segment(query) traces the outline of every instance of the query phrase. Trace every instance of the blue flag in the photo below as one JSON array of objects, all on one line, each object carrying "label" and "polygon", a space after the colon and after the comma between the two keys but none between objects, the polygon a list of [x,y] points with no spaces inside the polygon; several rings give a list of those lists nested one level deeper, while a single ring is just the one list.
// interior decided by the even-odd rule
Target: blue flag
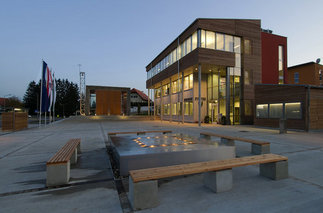
[{"label": "blue flag", "polygon": [[41,102],[42,106],[41,108],[41,112],[48,112],[49,106],[50,104],[50,100],[48,91],[47,87],[48,83],[48,76],[49,72],[50,72],[48,67],[46,63],[43,60],[42,75],[42,87]]}]

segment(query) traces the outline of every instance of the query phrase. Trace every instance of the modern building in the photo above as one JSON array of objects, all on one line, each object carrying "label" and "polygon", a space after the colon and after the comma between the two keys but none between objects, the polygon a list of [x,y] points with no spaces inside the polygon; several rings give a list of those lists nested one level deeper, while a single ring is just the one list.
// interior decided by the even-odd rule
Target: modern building
[{"label": "modern building", "polygon": [[129,115],[130,111],[130,88],[122,87],[118,87],[96,86],[88,86],[87,84],[86,89],[85,112],[86,115]]},{"label": "modern building", "polygon": [[323,65],[313,62],[308,62],[310,63],[306,63],[288,67],[288,83],[290,84],[311,85],[322,86],[323,84],[322,76],[323,72]]},{"label": "modern building", "polygon": [[136,114],[148,114],[148,101],[150,105],[150,107],[153,103],[143,91],[141,91],[135,88],[132,88],[130,92],[131,112],[131,113]]},{"label": "modern building", "polygon": [[154,91],[154,114],[164,120],[201,123],[205,120],[217,121],[228,124],[241,124],[254,123],[254,106],[255,94],[254,85],[264,82],[277,83],[285,83],[287,78],[287,38],[271,34],[270,30],[262,32],[260,20],[242,19],[204,19],[198,18],[188,27],[156,57],[146,66],[147,77],[146,88]]},{"label": "modern building", "polygon": [[286,84],[282,85],[272,84],[273,85],[265,84],[255,85],[255,94],[256,114],[254,123],[255,125],[271,127],[279,127],[280,118],[286,120],[286,128],[291,129],[310,130],[323,128],[323,87],[307,85],[296,85]]}]

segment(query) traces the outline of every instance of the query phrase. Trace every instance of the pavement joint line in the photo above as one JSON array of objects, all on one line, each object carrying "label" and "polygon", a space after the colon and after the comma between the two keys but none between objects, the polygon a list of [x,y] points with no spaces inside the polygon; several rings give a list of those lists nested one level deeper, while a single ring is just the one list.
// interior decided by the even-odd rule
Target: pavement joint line
[{"label": "pavement joint line", "polygon": [[1,159],[6,157],[26,147],[33,144],[38,142],[46,138],[55,134],[56,133],[52,133],[52,134],[47,135],[38,139],[37,140],[30,143],[22,146],[13,151],[12,151],[1,157],[0,158]]},{"label": "pavement joint line", "polygon": [[90,180],[81,181],[73,183],[66,184],[57,186],[47,187],[42,187],[30,189],[14,191],[10,192],[2,193],[1,192],[0,197],[4,197],[14,195],[23,194],[27,193],[43,191],[56,189],[60,189],[70,187],[83,185],[90,184],[98,183],[103,182],[113,181],[115,179],[111,178],[107,178],[109,179]]},{"label": "pavement joint line", "polygon": [[323,189],[323,186],[315,183],[304,180],[293,176],[289,176],[289,178],[294,179],[294,180],[309,184],[313,186],[315,186],[321,189]]},{"label": "pavement joint line", "polygon": [[109,142],[106,135],[105,134],[102,124],[102,122],[100,122],[100,126],[101,132],[103,136],[104,141],[106,145],[107,153],[110,160],[109,159],[110,168],[112,169],[113,177],[114,182],[117,190],[121,208],[123,212],[124,213],[131,213],[133,212],[125,189],[121,178],[116,176],[117,172],[115,170],[116,167],[112,165],[113,161],[113,157],[111,151],[111,147],[109,144]]},{"label": "pavement joint line", "polygon": [[323,149],[322,147],[315,147],[317,148],[312,148],[301,150],[299,150],[291,152],[284,152],[279,154],[291,154],[298,153],[302,152],[311,151],[317,150],[322,151],[321,149]]}]

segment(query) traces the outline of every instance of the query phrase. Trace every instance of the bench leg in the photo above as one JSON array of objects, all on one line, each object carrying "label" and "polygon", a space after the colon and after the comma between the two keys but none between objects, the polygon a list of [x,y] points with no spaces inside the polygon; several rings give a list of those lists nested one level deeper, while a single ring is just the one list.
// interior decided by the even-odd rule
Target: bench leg
[{"label": "bench leg", "polygon": [[260,164],[260,175],[274,180],[278,180],[286,178],[288,178],[288,161],[281,161],[277,162],[264,164]]},{"label": "bench leg", "polygon": [[232,169],[227,169],[229,170],[226,170],[211,172],[204,173],[204,183],[206,187],[217,193],[220,192],[228,191],[232,189]]},{"label": "bench leg", "polygon": [[72,164],[76,164],[77,163],[77,159],[78,153],[77,149],[75,149],[71,157],[70,162]]},{"label": "bench leg", "polygon": [[221,138],[221,143],[225,144],[229,146],[235,146],[235,141],[231,139]]},{"label": "bench leg", "polygon": [[159,203],[158,198],[158,181],[156,180],[149,181],[145,181],[134,183],[132,180],[131,176],[129,176],[129,198],[131,205],[134,211],[135,210],[145,209],[152,208],[158,206]]},{"label": "bench leg", "polygon": [[270,153],[270,144],[262,145],[254,144],[250,145],[252,146],[251,149],[251,153],[257,155],[263,154],[267,154]]},{"label": "bench leg", "polygon": [[59,164],[47,165],[47,174],[46,185],[49,186],[54,186],[68,184],[68,182],[70,178],[70,162],[68,162],[64,164]]},{"label": "bench leg", "polygon": [[200,134],[200,138],[203,139],[211,140],[211,136],[209,135]]}]

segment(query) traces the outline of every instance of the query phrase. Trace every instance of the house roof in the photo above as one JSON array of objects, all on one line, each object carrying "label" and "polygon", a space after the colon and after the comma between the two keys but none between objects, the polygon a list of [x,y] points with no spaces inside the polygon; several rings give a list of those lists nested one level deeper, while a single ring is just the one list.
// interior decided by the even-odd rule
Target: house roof
[{"label": "house roof", "polygon": [[135,88],[134,87],[131,91],[131,93],[137,93],[143,100],[148,101],[148,96],[143,92]]}]

